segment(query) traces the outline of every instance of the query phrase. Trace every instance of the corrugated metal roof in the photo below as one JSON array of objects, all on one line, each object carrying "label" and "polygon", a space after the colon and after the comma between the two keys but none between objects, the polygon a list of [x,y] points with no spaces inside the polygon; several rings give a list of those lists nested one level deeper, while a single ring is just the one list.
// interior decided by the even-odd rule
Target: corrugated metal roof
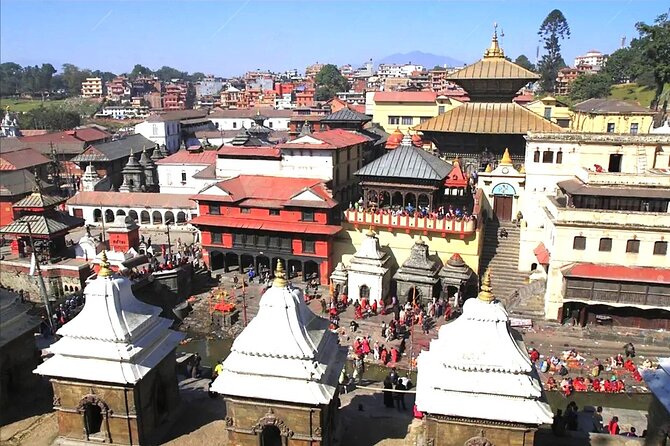
[{"label": "corrugated metal roof", "polygon": [[515,103],[485,103],[469,102],[450,110],[414,127],[414,130],[425,131],[459,133],[502,134],[525,134],[530,131],[539,132],[562,132],[564,129],[539,115]]},{"label": "corrugated metal roof", "polygon": [[575,263],[563,269],[562,273],[564,277],[574,277],[581,278],[633,282],[670,284],[670,269],[646,267],[631,267],[616,265],[585,263]]},{"label": "corrugated metal roof", "polygon": [[323,117],[321,122],[367,122],[372,120],[371,116],[352,110],[348,108],[344,108],[336,112]]},{"label": "corrugated metal roof", "polygon": [[73,162],[81,163],[84,162],[107,162],[112,161],[126,157],[130,155],[131,150],[136,153],[140,153],[145,148],[152,149],[155,147],[155,143],[139,134],[134,134],[115,141],[94,144],[89,146],[84,152],[72,159]]},{"label": "corrugated metal roof", "polygon": [[55,206],[66,201],[66,198],[57,196],[50,195],[46,195],[40,192],[34,192],[26,197],[20,200],[13,205],[14,208],[50,208]]},{"label": "corrugated metal roof", "polygon": [[[3,172],[0,176],[0,196],[15,196],[24,194],[32,191],[35,187],[34,175],[25,169],[14,171],[9,171]],[[42,183],[42,188],[48,188],[52,186],[48,184]]]},{"label": "corrugated metal roof", "polygon": [[147,208],[168,209],[172,208],[177,209],[193,209],[197,207],[194,201],[190,199],[189,195],[181,194],[149,193],[136,192],[132,193],[120,192],[86,191],[80,191],[66,202],[68,206],[100,206],[101,204],[109,206]]},{"label": "corrugated metal roof", "polygon": [[5,234],[10,234],[29,235],[28,224],[30,222],[30,229],[33,235],[38,236],[54,235],[81,226],[85,225],[85,220],[80,218],[71,216],[63,212],[51,212],[51,213],[39,215],[33,214],[25,215],[6,226],[0,228],[0,233]]},{"label": "corrugated metal roof", "polygon": [[501,57],[493,57],[489,58],[484,58],[472,64],[467,66],[460,70],[447,76],[448,80],[485,79],[526,79],[530,80],[539,79],[539,75],[528,70]]},{"label": "corrugated metal roof", "polygon": [[429,91],[424,92],[420,91],[416,92],[405,91],[401,92],[378,92],[374,93],[374,102],[411,102],[436,103],[437,93]]},{"label": "corrugated metal roof", "polygon": [[588,113],[602,113],[625,114],[631,113],[634,114],[647,114],[652,115],[656,113],[649,109],[627,101],[620,100],[600,99],[593,98],[581,102],[573,106],[573,111]]},{"label": "corrugated metal roof", "polygon": [[360,177],[364,176],[387,177],[413,179],[420,179],[440,181],[444,180],[449,174],[452,169],[452,165],[433,155],[422,149],[404,143],[396,149],[387,153],[381,157],[365,166],[354,174]]},{"label": "corrugated metal roof", "polygon": [[0,171],[18,170],[50,163],[50,160],[39,152],[31,148],[25,148],[9,152],[4,152],[0,154]]}]

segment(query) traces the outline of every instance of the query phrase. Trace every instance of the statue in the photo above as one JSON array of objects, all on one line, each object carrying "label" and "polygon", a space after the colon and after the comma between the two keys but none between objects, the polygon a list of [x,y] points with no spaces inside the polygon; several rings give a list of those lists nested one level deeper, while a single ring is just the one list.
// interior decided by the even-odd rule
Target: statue
[{"label": "statue", "polygon": [[5,115],[0,124],[0,136],[9,137],[15,137],[20,136],[20,131],[18,126],[18,122],[15,114],[10,111],[10,107],[7,105]]}]

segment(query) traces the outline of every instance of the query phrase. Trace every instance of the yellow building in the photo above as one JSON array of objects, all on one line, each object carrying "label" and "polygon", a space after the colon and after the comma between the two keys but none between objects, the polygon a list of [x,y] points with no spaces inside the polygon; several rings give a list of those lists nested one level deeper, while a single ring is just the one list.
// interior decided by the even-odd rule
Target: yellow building
[{"label": "yellow building", "polygon": [[386,91],[382,92],[375,92],[372,99],[372,122],[381,125],[389,134],[398,127],[404,134],[413,127],[454,108],[460,106],[462,102],[444,96],[438,97],[438,93],[430,91],[410,92],[397,92]]},{"label": "yellow building", "polygon": [[101,78],[97,77],[91,77],[84,80],[81,87],[82,97],[89,98],[98,98],[103,96],[103,83]]},{"label": "yellow building", "polygon": [[572,113],[568,105],[558,100],[552,96],[547,96],[531,102],[525,105],[526,108],[543,117],[564,128],[569,128],[572,120]]},{"label": "yellow building", "polygon": [[602,99],[589,99],[573,106],[573,119],[571,123],[571,130],[579,132],[590,133],[642,134],[650,133],[653,123],[654,111],[626,101]]}]

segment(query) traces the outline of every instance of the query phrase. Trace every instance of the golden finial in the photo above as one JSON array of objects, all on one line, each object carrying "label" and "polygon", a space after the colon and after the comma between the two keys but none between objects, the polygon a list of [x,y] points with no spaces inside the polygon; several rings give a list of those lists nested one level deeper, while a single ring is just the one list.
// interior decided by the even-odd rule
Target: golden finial
[{"label": "golden finial", "polygon": [[488,173],[492,172],[493,170],[492,165],[490,164],[488,164],[485,169],[485,172]]},{"label": "golden finial", "polygon": [[484,58],[504,58],[504,52],[500,47],[498,42],[497,27],[497,23],[494,23],[494,32],[491,43],[490,47],[486,50],[484,54]]},{"label": "golden finial", "polygon": [[372,226],[370,226],[366,232],[366,235],[370,237],[374,237],[376,235],[375,231],[374,231]]},{"label": "golden finial", "polygon": [[106,250],[103,250],[101,255],[100,268],[98,274],[99,277],[109,277],[112,275],[112,271],[110,267],[110,264],[107,257]]},{"label": "golden finial", "polygon": [[284,270],[282,261],[278,259],[276,269],[274,275],[275,277],[273,283],[273,287],[281,288],[285,288],[288,282],[287,281],[286,274]]},{"label": "golden finial", "polygon": [[526,174],[526,171],[525,166],[523,163],[520,167],[519,172],[521,174]]},{"label": "golden finial", "polygon": [[490,269],[487,268],[482,278],[480,289],[480,291],[478,295],[478,299],[485,302],[489,303],[496,299],[494,295],[493,295],[491,286],[490,281]]},{"label": "golden finial", "polygon": [[513,163],[508,148],[506,148],[502,158],[499,164],[502,165],[512,165]]}]

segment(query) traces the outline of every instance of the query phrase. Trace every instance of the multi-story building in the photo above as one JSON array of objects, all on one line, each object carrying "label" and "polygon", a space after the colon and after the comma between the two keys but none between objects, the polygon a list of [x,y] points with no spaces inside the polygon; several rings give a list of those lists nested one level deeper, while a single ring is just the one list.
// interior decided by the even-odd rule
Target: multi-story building
[{"label": "multi-story building", "polygon": [[164,145],[168,153],[173,153],[179,149],[183,137],[185,138],[193,134],[197,131],[211,129],[213,126],[207,116],[207,110],[183,110],[181,111],[172,111],[164,112],[152,115],[143,122],[135,125],[135,133],[142,135],[160,146]]},{"label": "multi-story building", "polygon": [[99,112],[94,115],[99,118],[126,119],[146,118],[149,114],[149,106],[120,105],[118,106],[106,106],[102,108],[100,112]]},{"label": "multi-story building", "polygon": [[557,77],[555,81],[555,95],[566,96],[570,94],[571,85],[580,73],[579,69],[568,67],[566,67],[559,70]]},{"label": "multi-story building", "polygon": [[128,80],[125,76],[118,76],[107,83],[107,97],[109,100],[116,101],[129,100],[131,96],[131,86]]},{"label": "multi-story building", "polygon": [[305,88],[297,90],[295,94],[296,100],[296,107],[312,107],[315,102],[315,94],[316,90],[312,87],[305,87]]},{"label": "multi-story building", "polygon": [[446,98],[442,99],[434,92],[411,92],[374,92],[372,99],[372,109],[373,123],[377,123],[390,133],[398,127],[404,134],[411,128],[460,105],[459,101]]},{"label": "multi-story building", "polygon": [[598,99],[593,98],[579,103],[573,106],[574,117],[571,123],[571,130],[580,132],[595,133],[638,134],[647,134],[653,126],[653,120],[656,112],[636,104],[620,100]]},{"label": "multi-story building", "polygon": [[528,109],[541,116],[557,124],[563,128],[569,128],[572,120],[572,113],[568,105],[551,96],[546,96],[542,98],[534,100],[524,105]]},{"label": "multi-story building", "polygon": [[222,91],[220,96],[221,108],[227,109],[232,108],[237,108],[239,104],[240,100],[241,92],[238,88],[231,86],[227,86],[229,87]]},{"label": "multi-story building", "polygon": [[214,111],[208,116],[218,130],[237,130],[243,127],[250,128],[255,122],[258,116],[263,116],[262,125],[277,131],[288,131],[292,114],[292,110],[275,110],[271,108],[251,108],[249,109],[240,109],[220,110]]},{"label": "multi-story building", "polygon": [[590,50],[584,55],[579,56],[575,57],[574,62],[574,67],[578,68],[581,66],[588,66],[590,72],[596,72],[601,70],[607,62],[608,56],[604,54],[597,50]]},{"label": "multi-story building", "polygon": [[307,66],[305,72],[305,77],[313,79],[321,70],[321,69],[326,65],[318,62],[317,63]]},{"label": "multi-story building", "polygon": [[666,173],[670,160],[670,137],[664,135],[626,135],[570,133],[530,133],[527,138],[525,189],[521,195],[523,220],[519,256],[519,270],[538,270],[546,274],[547,282],[544,306],[546,318],[562,320],[566,317],[575,317],[582,325],[588,322],[611,323],[667,329],[670,325],[670,262],[667,249],[670,220],[670,183]]},{"label": "multi-story building", "polygon": [[81,87],[82,97],[89,98],[100,98],[104,96],[104,94],[102,78],[96,77],[91,77],[85,79],[82,83]]},{"label": "multi-story building", "polygon": [[219,95],[222,89],[224,84],[222,79],[213,76],[209,76],[202,79],[195,84],[195,91],[196,99],[199,99],[203,97]]}]

